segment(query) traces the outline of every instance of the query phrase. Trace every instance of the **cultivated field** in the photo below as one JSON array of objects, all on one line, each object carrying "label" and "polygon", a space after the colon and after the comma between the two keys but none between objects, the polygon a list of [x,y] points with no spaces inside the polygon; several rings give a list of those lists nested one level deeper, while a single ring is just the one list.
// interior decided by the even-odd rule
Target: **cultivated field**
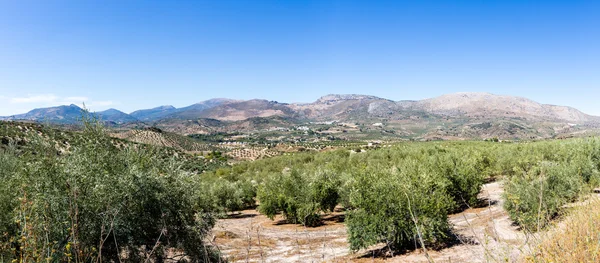
[{"label": "cultivated field", "polygon": [[[374,261],[397,262],[428,262],[426,255],[417,247],[395,254],[380,245],[354,252],[348,246],[347,231],[344,221],[344,212],[338,209],[333,213],[323,215],[323,225],[314,228],[288,224],[279,215],[273,221],[253,210],[244,210],[225,219],[219,220],[212,233],[213,242],[230,262],[328,262],[370,262]],[[506,258],[510,262],[516,262],[524,255],[528,255],[538,242],[534,235],[528,235],[515,226],[502,206],[502,184],[498,182],[485,184],[479,197],[486,205],[476,208],[470,208],[460,213],[449,215],[448,219],[453,227],[453,232],[457,240],[443,249],[426,251],[435,262],[505,262]]]},{"label": "cultivated field", "polygon": [[[134,131],[124,140],[112,138],[99,123],[86,122],[82,130],[70,131],[33,124],[0,122],[0,234],[0,258],[26,262],[52,261],[111,262],[167,261],[220,262],[226,259],[233,262],[429,262],[542,262],[560,259],[561,248],[568,248],[574,261],[596,261],[600,217],[589,194],[600,185],[600,139],[594,138],[509,143],[492,140],[484,142],[403,142],[392,145],[373,143],[360,146],[349,144],[347,148],[328,146],[319,151],[299,150],[300,146],[280,144],[261,148],[251,144],[210,144],[210,148],[229,147],[227,153],[251,160],[228,163],[222,153],[214,150],[200,156],[189,148],[204,144],[190,138],[173,136],[158,130]],[[128,142],[135,138],[145,138],[142,143]]]}]

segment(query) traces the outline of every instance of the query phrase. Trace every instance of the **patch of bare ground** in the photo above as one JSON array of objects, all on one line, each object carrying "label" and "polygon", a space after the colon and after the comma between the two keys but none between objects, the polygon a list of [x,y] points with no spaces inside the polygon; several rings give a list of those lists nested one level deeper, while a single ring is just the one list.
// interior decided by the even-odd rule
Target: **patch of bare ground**
[{"label": "patch of bare ground", "polygon": [[[453,227],[453,231],[456,238],[456,244],[437,251],[428,250],[429,256],[436,262],[515,262],[519,260],[521,254],[527,250],[532,240],[515,226],[504,209],[502,197],[503,189],[501,182],[493,182],[484,185],[479,197],[487,203],[478,208],[469,208],[460,213],[449,216],[449,220]],[[429,262],[421,249],[416,250],[388,259],[387,262]]]},{"label": "patch of bare ground", "polygon": [[[374,246],[370,249],[352,253],[348,247],[346,228],[343,222],[343,212],[338,212],[325,216],[325,224],[315,228],[307,228],[302,226],[287,224],[279,216],[273,221],[253,210],[247,210],[238,215],[219,221],[214,229],[214,243],[231,262],[429,262],[421,249],[416,248],[399,255],[392,255],[382,246]],[[502,198],[503,188],[501,182],[493,182],[484,185],[479,197],[486,203],[477,208],[469,208],[460,213],[448,216],[453,228],[453,235],[455,235],[455,242],[440,250],[428,250],[428,254],[434,262],[518,262],[522,255],[531,253],[530,249],[538,240],[535,235],[526,235],[515,226],[504,210]]]},{"label": "patch of bare ground", "polygon": [[340,256],[347,255],[349,251],[346,239],[346,229],[343,223],[343,212],[337,212],[324,216],[324,224],[318,227],[310,228],[292,224],[288,224],[279,216],[272,220],[254,210],[247,210],[219,221],[213,230],[213,242],[230,262],[314,262],[331,261]]}]

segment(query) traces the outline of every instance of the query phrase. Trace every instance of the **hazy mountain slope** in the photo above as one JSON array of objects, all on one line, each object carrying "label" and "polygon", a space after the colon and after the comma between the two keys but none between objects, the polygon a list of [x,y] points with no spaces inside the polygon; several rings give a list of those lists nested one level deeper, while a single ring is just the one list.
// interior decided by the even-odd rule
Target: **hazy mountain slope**
[{"label": "hazy mountain slope", "polygon": [[174,107],[170,105],[165,105],[167,106],[161,106],[154,108],[150,109],[138,110],[131,113],[129,114],[133,117],[139,120],[144,121],[150,121],[159,119],[164,117],[175,112],[177,109]]},{"label": "hazy mountain slope", "polygon": [[114,122],[118,124],[133,122],[139,121],[136,118],[130,115],[118,110],[114,109],[110,109],[103,111],[94,113],[102,120],[105,121]]},{"label": "hazy mountain slope", "polygon": [[169,119],[171,118],[182,119],[211,118],[209,117],[205,117],[204,111],[208,110],[212,108],[220,106],[238,102],[239,101],[229,99],[219,98],[215,98],[217,99],[212,99],[204,101],[185,107],[179,108],[173,111],[169,114],[163,116],[158,119]]},{"label": "hazy mountain slope", "polygon": [[197,117],[201,115],[202,111],[224,104],[236,102],[236,100],[227,99],[223,98],[217,98],[204,101],[188,106],[180,108],[176,108],[170,105],[156,107],[156,108],[140,110],[132,112],[130,115],[142,121],[147,121],[151,122],[163,119],[174,118],[188,118],[192,119]]},{"label": "hazy mountain slope", "polygon": [[32,110],[27,113],[5,117],[2,119],[7,120],[31,120],[41,122],[46,122],[44,121],[59,123],[74,123],[78,122],[81,118],[84,110],[76,105],[72,104],[68,106],[61,106],[45,108],[41,108]]},{"label": "hazy mountain slope", "polygon": [[212,99],[204,101],[185,107],[177,109],[177,115],[187,115],[198,114],[203,111],[211,108],[226,104],[237,102],[236,100],[227,99],[221,98],[215,98],[217,99]]},{"label": "hazy mountain slope", "polygon": [[291,117],[297,114],[285,104],[279,103],[274,101],[260,100],[255,100],[228,102],[212,107],[199,110],[197,109],[189,109],[173,114],[167,117],[185,119],[208,118],[224,121],[237,121],[255,117],[286,116]]},{"label": "hazy mountain slope", "polygon": [[[541,104],[525,98],[484,93],[455,93],[418,101],[394,101],[373,96],[352,94],[344,95],[326,95],[311,103],[296,103],[290,104],[258,99],[245,101],[239,101],[227,99],[214,99],[177,109],[172,106],[163,106],[151,109],[135,111],[129,115],[113,109],[98,113],[101,118],[125,128],[129,125],[137,125],[137,120],[144,121],[151,125],[156,125],[166,130],[184,134],[239,130],[257,130],[262,128],[289,127],[309,122],[334,121],[357,123],[368,125],[379,123],[391,123],[386,132],[393,130],[416,134],[429,134],[434,137],[459,137],[478,136],[483,137],[490,134],[501,134],[507,137],[513,136],[518,137],[527,136],[548,137],[569,129],[576,124],[596,128],[600,126],[600,118],[588,115],[570,107]],[[76,123],[81,116],[82,110],[74,105],[32,110],[28,113],[4,118],[7,119],[20,119],[61,123]]]},{"label": "hazy mountain slope", "polygon": [[391,110],[395,111],[397,108],[394,102],[389,100],[384,99],[373,96],[352,94],[331,94],[322,97],[313,103],[303,104],[293,104],[289,106],[296,111],[302,116],[309,119],[326,120],[335,120],[353,118],[370,115],[376,116]]},{"label": "hazy mountain slope", "polygon": [[562,106],[546,105],[538,103],[528,99],[519,97],[496,95],[488,93],[455,93],[441,96],[416,102],[412,107],[432,113],[453,116],[482,117],[498,117],[523,118],[533,120],[545,120],[562,121],[580,124],[595,121],[595,117],[583,113],[573,108]]},{"label": "hazy mountain slope", "polygon": [[[27,113],[3,118],[5,120],[30,120],[40,122],[49,122],[63,124],[75,124],[80,122],[85,110],[74,104],[67,106],[61,106],[35,109]],[[129,123],[138,121],[137,119],[125,113],[115,109],[109,109],[101,112],[90,113],[90,115],[98,117],[103,121],[119,124]]]},{"label": "hazy mountain slope", "polygon": [[269,117],[254,117],[238,121],[222,121],[214,119],[204,119],[206,118],[192,120],[172,119],[166,119],[155,123],[155,126],[160,128],[163,130],[184,135],[195,134],[205,134],[221,132],[250,131],[258,131],[272,128],[283,127],[290,127],[304,124],[293,118],[277,116],[271,116]]}]

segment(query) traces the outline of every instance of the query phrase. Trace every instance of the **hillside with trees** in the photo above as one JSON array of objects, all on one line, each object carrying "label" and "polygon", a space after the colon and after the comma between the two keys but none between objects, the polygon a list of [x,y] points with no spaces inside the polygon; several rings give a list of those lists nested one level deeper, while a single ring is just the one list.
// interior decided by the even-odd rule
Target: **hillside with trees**
[{"label": "hillside with trees", "polygon": [[500,182],[503,186],[502,203],[508,217],[525,234],[545,233],[568,212],[567,206],[587,199],[592,189],[600,186],[600,140],[593,138],[509,143],[496,140],[473,142],[406,142],[360,149],[343,147],[323,152],[297,152],[250,162],[238,162],[230,166],[218,152],[195,155],[170,147],[134,143],[111,137],[101,123],[88,119],[80,130],[70,131],[29,123],[1,122],[0,176],[3,183],[0,187],[1,238],[0,253],[3,259],[14,259],[25,262],[54,261],[96,262],[103,261],[182,260],[196,262],[215,262],[225,257],[211,240],[214,225],[222,218],[233,218],[240,211],[254,209],[271,219],[280,218],[284,224],[318,227],[332,214],[343,215],[348,248],[357,253],[382,245],[394,255],[413,249],[440,249],[456,242],[456,233],[450,215],[487,205],[480,195],[485,182]]}]

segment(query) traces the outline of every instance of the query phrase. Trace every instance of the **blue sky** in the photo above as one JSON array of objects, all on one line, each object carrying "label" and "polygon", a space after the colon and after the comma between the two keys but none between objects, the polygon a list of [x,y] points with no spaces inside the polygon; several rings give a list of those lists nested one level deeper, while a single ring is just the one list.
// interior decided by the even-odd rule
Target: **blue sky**
[{"label": "blue sky", "polygon": [[128,112],[138,109],[170,104],[179,107],[215,97],[242,99],[262,98],[286,102],[310,102],[328,93],[353,93],[374,95],[396,100],[426,98],[454,92],[483,91],[499,94],[523,96],[543,103],[573,106],[587,113],[600,115],[600,15],[599,1],[307,1],[137,1],[133,0],[99,1],[28,1],[0,0],[0,116],[21,113],[36,107],[85,102],[93,111],[112,107]]}]

